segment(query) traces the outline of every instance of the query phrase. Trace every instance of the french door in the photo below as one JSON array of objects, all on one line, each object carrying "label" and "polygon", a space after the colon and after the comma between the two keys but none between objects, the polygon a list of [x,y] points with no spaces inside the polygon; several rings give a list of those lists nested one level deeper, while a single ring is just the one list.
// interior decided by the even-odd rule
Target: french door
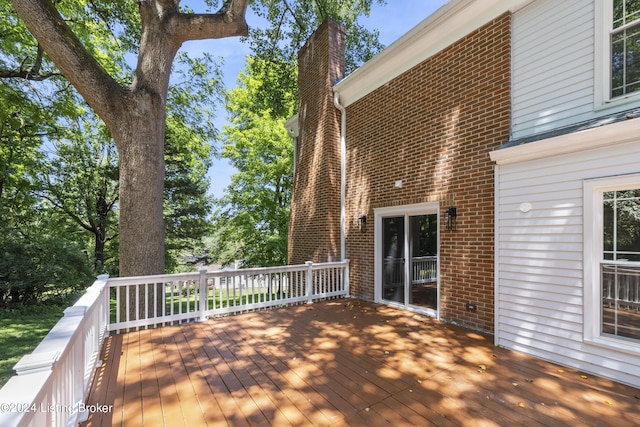
[{"label": "french door", "polygon": [[421,204],[402,207],[376,209],[376,234],[375,238],[376,262],[376,301],[402,306],[426,312],[438,317],[439,297],[439,265],[438,204]]}]

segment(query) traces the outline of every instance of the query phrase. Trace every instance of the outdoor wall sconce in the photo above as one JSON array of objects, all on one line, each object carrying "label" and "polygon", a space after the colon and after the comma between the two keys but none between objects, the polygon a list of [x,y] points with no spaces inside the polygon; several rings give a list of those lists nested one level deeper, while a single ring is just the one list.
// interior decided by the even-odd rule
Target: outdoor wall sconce
[{"label": "outdoor wall sconce", "polygon": [[366,215],[362,215],[358,218],[359,222],[360,230],[361,233],[365,233],[366,231],[366,225],[367,219]]},{"label": "outdoor wall sconce", "polygon": [[446,227],[448,231],[455,231],[457,228],[456,220],[457,216],[457,211],[456,207],[448,207],[447,212],[446,210],[447,216],[447,223]]}]

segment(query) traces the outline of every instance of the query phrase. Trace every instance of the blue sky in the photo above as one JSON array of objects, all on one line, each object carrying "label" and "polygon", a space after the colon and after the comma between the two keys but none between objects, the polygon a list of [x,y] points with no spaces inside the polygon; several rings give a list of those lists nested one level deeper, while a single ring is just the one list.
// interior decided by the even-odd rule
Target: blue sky
[{"label": "blue sky", "polygon": [[[380,40],[384,45],[388,46],[444,4],[446,0],[387,0],[387,6],[374,5],[370,17],[360,20],[364,25],[370,28],[379,30]],[[235,86],[237,75],[244,67],[245,57],[250,53],[248,47],[240,42],[239,38],[227,38],[229,39],[210,40],[198,42],[188,42],[183,48],[194,54],[205,50],[216,56],[224,57],[224,72],[225,84],[229,89]],[[211,181],[210,188],[210,193],[216,197],[220,197],[230,182],[230,177],[236,170],[225,161],[216,159],[210,169],[209,176]],[[191,0],[186,2],[197,12],[204,12],[201,1]],[[224,108],[219,108],[216,122],[220,129],[224,123],[225,113]],[[254,17],[250,9],[247,14],[248,25],[256,25]]]}]

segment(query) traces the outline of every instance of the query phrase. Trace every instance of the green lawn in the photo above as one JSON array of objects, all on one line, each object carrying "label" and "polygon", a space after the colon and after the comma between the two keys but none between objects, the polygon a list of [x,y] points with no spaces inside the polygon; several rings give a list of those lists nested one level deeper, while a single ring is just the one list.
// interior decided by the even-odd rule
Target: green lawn
[{"label": "green lawn", "polygon": [[56,304],[41,304],[25,307],[18,307],[11,309],[0,309],[0,387],[4,385],[10,377],[14,375],[13,367],[20,359],[24,355],[31,353],[34,349],[63,315],[64,309],[69,305],[67,301],[61,301]]},{"label": "green lawn", "polygon": [[[50,298],[47,303],[40,303],[29,306],[20,306],[6,309],[0,308],[0,388],[4,385],[10,377],[14,375],[13,366],[25,355],[31,353],[34,349],[63,315],[64,309],[72,304],[74,297],[62,298]],[[216,307],[220,306],[221,298],[224,306],[232,306],[268,300],[276,300],[282,298],[278,293],[250,294],[243,292],[242,296],[222,293],[215,291]],[[185,296],[182,300],[182,313],[186,312],[188,303],[190,312],[195,310],[195,297],[191,296],[188,302]],[[115,322],[115,292],[112,292],[111,307],[111,320]],[[179,302],[176,294],[173,304],[174,314],[179,312]],[[167,295],[166,306],[167,314],[171,309],[171,300]],[[208,296],[210,305],[214,297],[212,292]]]},{"label": "green lawn", "polygon": [[[257,289],[253,294],[244,289],[241,296],[238,290],[235,294],[231,290],[229,293],[218,290],[215,293],[210,290],[208,294],[208,306],[213,308],[215,299],[215,308],[226,307],[231,307],[281,299],[288,296],[277,292],[269,293],[263,293]],[[176,291],[172,296],[169,292],[165,297],[165,309],[167,315],[182,313],[193,312],[195,312],[200,297],[191,293],[188,299],[184,293],[181,302]],[[110,321],[115,324],[116,318],[116,300],[115,289],[111,290],[110,305]]]}]

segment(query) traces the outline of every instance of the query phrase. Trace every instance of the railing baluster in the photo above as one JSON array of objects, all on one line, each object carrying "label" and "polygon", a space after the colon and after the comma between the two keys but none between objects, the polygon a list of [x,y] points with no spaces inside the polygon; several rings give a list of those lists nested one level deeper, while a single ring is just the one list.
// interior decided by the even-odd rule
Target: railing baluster
[{"label": "railing baluster", "polygon": [[135,320],[139,320],[140,318],[140,305],[139,296],[140,290],[140,286],[139,284],[135,286]]},{"label": "railing baluster", "polygon": [[197,307],[199,314],[199,319],[203,322],[206,318],[206,312],[208,308],[208,292],[207,279],[206,275],[207,271],[206,269],[200,269],[199,272],[199,282],[198,280],[199,288],[198,286],[199,294],[198,307]]},{"label": "railing baluster", "polygon": [[[116,314],[113,329],[136,328],[148,325],[167,324],[192,320],[203,320],[210,315],[225,314],[301,302],[310,303],[319,298],[330,298],[348,295],[348,261],[319,264],[308,262],[303,265],[207,272],[187,273],[171,275],[110,279],[116,292]],[[126,304],[126,316],[122,317],[122,303]],[[635,292],[630,284],[629,293]],[[121,292],[126,290],[124,301]],[[144,285],[144,293],[139,285]]]},{"label": "railing baluster", "polygon": [[148,284],[144,284],[144,290],[145,294],[144,303],[144,319],[148,319],[150,317],[149,314],[149,284],[147,283]]},{"label": "railing baluster", "polygon": [[130,318],[130,292],[130,286],[126,286],[125,289],[126,294],[125,295],[126,305],[124,309],[124,310],[126,314],[126,320],[128,323],[131,319]]},{"label": "railing baluster", "polygon": [[116,307],[115,311],[116,323],[120,323],[121,322],[120,315],[121,305],[120,294],[121,288],[115,288],[116,300]]}]

